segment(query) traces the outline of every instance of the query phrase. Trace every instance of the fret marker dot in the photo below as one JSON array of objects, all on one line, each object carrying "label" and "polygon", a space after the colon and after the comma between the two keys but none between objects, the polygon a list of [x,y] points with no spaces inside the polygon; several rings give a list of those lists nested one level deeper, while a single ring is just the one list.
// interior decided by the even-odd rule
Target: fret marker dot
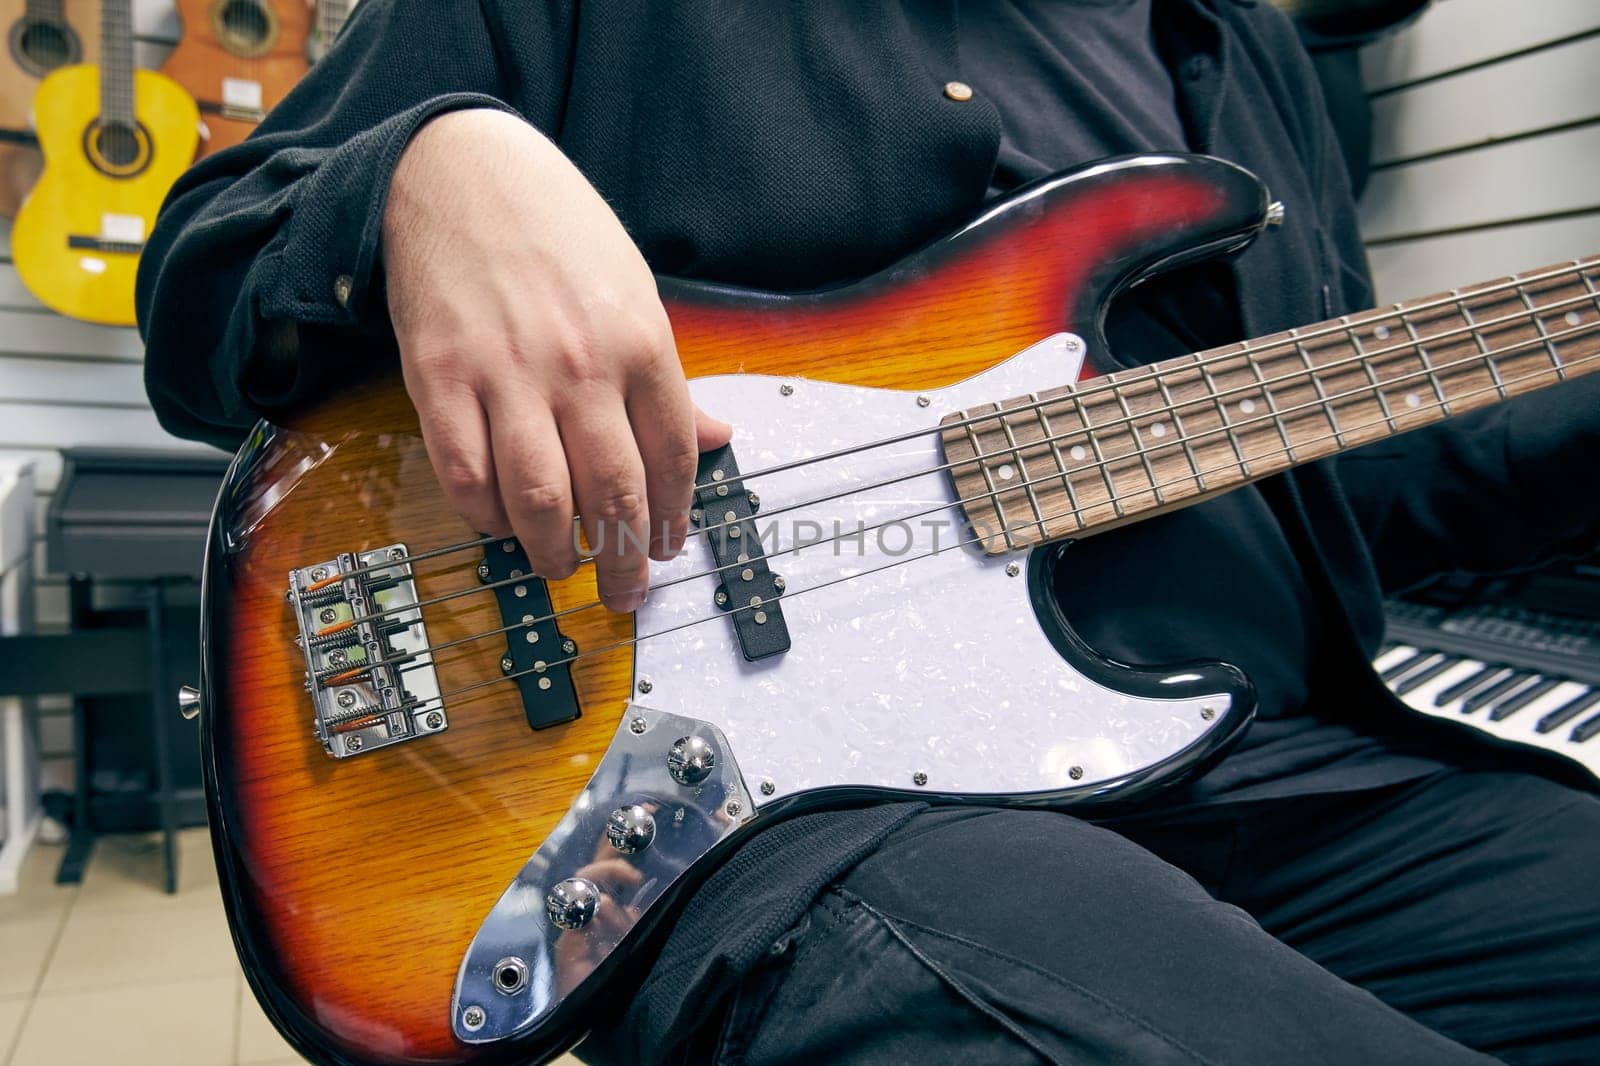
[{"label": "fret marker dot", "polygon": [[1008,481],[1014,477],[1015,473],[1014,467],[1010,464],[1003,464],[997,468],[996,473],[1001,480]]},{"label": "fret marker dot", "polygon": [[1087,458],[1087,451],[1082,445],[1075,445],[1070,450],[1070,455],[1073,460],[1078,461],[1082,461]]},{"label": "fret marker dot", "polygon": [[1576,326],[1581,323],[1581,315],[1576,311],[1568,311],[1564,317],[1564,321],[1569,325]]},{"label": "fret marker dot", "polygon": [[1164,423],[1157,422],[1151,425],[1150,430],[1151,434],[1155,437],[1160,438],[1166,436],[1167,428]]},{"label": "fret marker dot", "polygon": [[1373,336],[1379,340],[1386,340],[1390,335],[1390,331],[1388,327],[1383,325],[1377,325],[1373,332]]},{"label": "fret marker dot", "polygon": [[1422,399],[1419,394],[1412,392],[1405,395],[1405,401],[1408,407],[1417,408],[1422,405]]},{"label": "fret marker dot", "polygon": [[1238,405],[1241,412],[1247,415],[1253,413],[1256,409],[1256,404],[1254,400],[1250,399],[1244,399]]}]

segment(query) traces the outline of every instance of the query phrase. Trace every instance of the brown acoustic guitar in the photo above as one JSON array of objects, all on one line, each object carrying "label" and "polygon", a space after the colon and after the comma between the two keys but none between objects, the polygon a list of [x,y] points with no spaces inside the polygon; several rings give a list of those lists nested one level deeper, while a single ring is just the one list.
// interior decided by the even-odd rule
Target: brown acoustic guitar
[{"label": "brown acoustic guitar", "polygon": [[43,161],[32,125],[32,105],[39,82],[55,69],[76,64],[96,64],[100,57],[99,16],[95,0],[0,0],[0,29],[5,33],[5,54],[0,59],[0,217],[12,217],[41,172]]},{"label": "brown acoustic guitar", "polygon": [[188,90],[199,104],[203,126],[201,156],[241,142],[307,71],[314,37],[313,9],[308,0],[175,0],[184,27],[181,39],[160,69]]},{"label": "brown acoustic guitar", "polygon": [[835,290],[783,295],[664,279],[659,284],[695,402],[735,422],[732,444],[701,457],[686,549],[652,569],[649,600],[632,616],[602,610],[589,566],[567,581],[541,581],[517,541],[480,536],[461,522],[438,487],[399,375],[351,381],[292,421],[257,426],[228,473],[209,535],[202,686],[179,695],[186,712],[200,714],[212,834],[232,932],[251,985],[271,1019],[299,1051],[320,1063],[527,1063],[564,1051],[638,980],[637,951],[668,927],[675,906],[729,848],[796,811],[892,798],[1081,807],[1148,794],[1211,765],[1254,713],[1249,680],[1225,663],[1138,669],[1103,658],[1073,632],[1054,596],[1052,576],[1070,541],[1207,499],[1282,470],[1600,369],[1600,258],[1575,262],[1110,374],[1101,319],[1110,297],[1151,272],[1244,246],[1282,213],[1254,176],[1224,161],[1189,155],[1118,158],[1036,183],[987,208],[979,220],[879,274]]}]

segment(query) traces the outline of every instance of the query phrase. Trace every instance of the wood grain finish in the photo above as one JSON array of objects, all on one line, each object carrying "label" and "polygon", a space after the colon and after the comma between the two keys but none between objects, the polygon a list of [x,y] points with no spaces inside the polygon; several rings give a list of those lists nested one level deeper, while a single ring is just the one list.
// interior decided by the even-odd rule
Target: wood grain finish
[{"label": "wood grain finish", "polygon": [[969,524],[993,554],[1061,538],[1086,536],[1196,503],[1295,466],[1600,370],[1600,258],[1543,268],[1505,279],[1113,374],[1086,386],[1071,386],[946,416],[942,441]]},{"label": "wood grain finish", "polygon": [[[525,1061],[526,1048],[469,1049],[456,1043],[448,1027],[451,989],[466,946],[499,894],[577,796],[607,745],[632,688],[631,648],[580,659],[574,666],[583,716],[568,725],[530,732],[513,685],[494,685],[450,703],[447,732],[347,760],[331,761],[313,738],[294,621],[283,597],[290,568],[399,541],[419,551],[472,538],[435,483],[403,388],[392,380],[343,393],[282,430],[265,431],[236,466],[220,506],[208,576],[205,741],[213,830],[237,944],[266,1011],[304,1052],[324,1062]],[[917,391],[967,378],[1053,331],[1074,326],[1093,336],[1103,295],[1154,262],[1200,247],[1238,245],[1256,231],[1266,200],[1252,177],[1221,162],[1155,157],[1128,161],[1036,185],[988,214],[986,219],[863,283],[823,293],[784,297],[664,280],[660,284],[688,375],[757,372]],[[469,596],[427,609],[423,618],[435,643],[501,626],[492,597]],[[497,675],[504,637],[454,648],[440,656],[439,676],[445,691]],[[595,648],[631,636],[632,619],[588,609],[559,620],[580,647]],[[475,553],[417,563],[420,596],[474,586]],[[586,571],[550,588],[557,610],[594,602],[593,577]]]},{"label": "wood grain finish", "polygon": [[181,39],[160,69],[186,88],[199,103],[206,132],[199,154],[203,156],[243,141],[259,122],[261,116],[232,116],[225,107],[224,79],[240,79],[259,85],[261,115],[282,100],[308,69],[307,49],[312,30],[313,10],[306,0],[175,0],[184,31]]}]

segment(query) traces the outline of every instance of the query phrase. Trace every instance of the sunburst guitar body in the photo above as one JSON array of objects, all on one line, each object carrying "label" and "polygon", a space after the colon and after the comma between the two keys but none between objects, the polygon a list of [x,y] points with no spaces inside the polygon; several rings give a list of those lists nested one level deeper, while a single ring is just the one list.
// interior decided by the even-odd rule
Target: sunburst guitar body
[{"label": "sunburst guitar body", "polygon": [[99,61],[99,20],[95,0],[0,0],[0,34],[4,34],[0,55],[0,217],[12,217],[38,176],[43,164],[32,125],[33,96],[41,80],[57,68]]},{"label": "sunburst guitar body", "polygon": [[[1101,319],[1111,295],[1152,271],[1245,245],[1275,217],[1261,183],[1235,166],[1202,157],[1148,156],[1108,162],[1038,183],[991,207],[980,220],[877,275],[839,289],[784,296],[662,279],[660,287],[695,401],[736,426],[731,446],[701,457],[691,538],[678,559],[652,566],[649,600],[630,617],[600,609],[590,567],[563,581],[539,581],[515,541],[481,538],[453,512],[435,479],[399,376],[351,377],[325,402],[280,425],[259,424],[231,468],[213,521],[205,578],[203,679],[183,700],[200,713],[212,833],[233,936],[256,996],[296,1049],[321,1063],[526,1063],[564,1051],[636,982],[638,949],[662,936],[676,905],[730,847],[801,809],[912,796],[940,801],[1077,806],[1146,794],[1198,771],[1220,755],[1254,711],[1249,682],[1223,663],[1140,669],[1102,659],[1070,630],[1052,592],[1062,542],[1212,495],[1264,474],[1434,419],[1487,401],[1552,381],[1552,352],[1572,377],[1600,360],[1595,260],[1467,292],[1478,334],[1431,303],[1171,361],[1107,375]],[[1428,339],[1428,385],[1403,322]]]},{"label": "sunburst guitar body", "polygon": [[172,80],[152,71],[126,69],[129,87],[125,113],[111,114],[102,109],[102,68],[81,65],[60,69],[42,81],[34,101],[37,127],[45,162],[44,171],[17,214],[12,231],[12,254],[21,280],[41,302],[60,313],[102,324],[131,325],[135,323],[134,286],[138,258],[165,194],[192,161],[198,138],[198,114],[193,98]]},{"label": "sunburst guitar body", "polygon": [[184,31],[179,42],[162,66],[162,71],[185,87],[197,99],[206,129],[199,154],[206,155],[243,141],[271,108],[288,93],[308,69],[313,30],[313,7],[305,0],[176,0]]}]

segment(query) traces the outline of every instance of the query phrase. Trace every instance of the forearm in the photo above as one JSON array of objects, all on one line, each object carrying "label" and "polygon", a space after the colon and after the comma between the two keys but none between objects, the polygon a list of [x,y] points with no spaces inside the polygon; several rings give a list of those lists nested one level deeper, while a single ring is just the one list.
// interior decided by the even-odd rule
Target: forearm
[{"label": "forearm", "polygon": [[204,160],[181,179],[167,201],[141,260],[137,304],[147,347],[146,382],[156,411],[170,431],[224,443],[235,438],[260,415],[293,409],[350,368],[391,348],[380,266],[381,221],[391,173],[411,136],[430,118],[455,108],[509,108],[484,23],[457,15],[443,28],[429,0],[366,0],[335,48],[245,143]]}]

